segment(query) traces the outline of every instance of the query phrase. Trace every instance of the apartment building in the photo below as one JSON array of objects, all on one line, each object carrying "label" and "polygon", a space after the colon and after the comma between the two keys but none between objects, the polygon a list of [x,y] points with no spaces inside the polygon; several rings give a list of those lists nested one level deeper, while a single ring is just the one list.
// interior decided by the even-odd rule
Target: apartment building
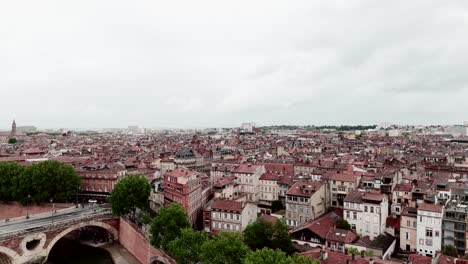
[{"label": "apartment building", "polygon": [[325,183],[315,181],[313,182],[296,182],[288,191],[286,195],[286,222],[288,226],[294,227],[302,224],[310,220],[314,219],[326,212],[325,195]]},{"label": "apartment building", "polygon": [[265,168],[263,165],[241,164],[235,168],[230,172],[236,177],[237,189],[240,194],[247,194],[247,200],[253,202],[259,202],[259,180],[261,176],[265,173]]},{"label": "apartment building", "polygon": [[216,233],[222,231],[242,231],[250,224],[256,221],[257,217],[257,208],[256,204],[243,201],[239,201],[220,199],[216,199],[212,201],[210,208],[211,215],[210,219],[211,221],[210,232]]},{"label": "apartment building", "polygon": [[442,221],[444,209],[442,205],[430,204],[423,203],[419,205],[417,213],[417,251],[419,255],[434,257],[437,251],[441,251],[442,239]]},{"label": "apartment building", "polygon": [[201,215],[201,210],[203,205],[202,192],[202,184],[200,174],[185,168],[179,168],[167,171],[164,176],[164,204],[166,205],[175,202],[180,203],[187,213],[192,225],[196,225],[197,221]]},{"label": "apartment building", "polygon": [[344,219],[349,222],[352,230],[362,236],[368,236],[372,240],[385,231],[385,226],[388,215],[388,201],[386,195],[379,193],[367,192],[363,192],[356,190],[348,194],[344,200]]},{"label": "apartment building", "polygon": [[416,239],[417,235],[417,209],[413,207],[405,207],[401,213],[400,230],[400,249],[404,251],[411,252],[416,251],[417,247],[417,243]]},{"label": "apartment building", "polygon": [[468,246],[467,242],[468,236],[465,235],[468,229],[468,185],[460,183],[452,183],[450,190],[450,198],[445,206],[442,230],[443,228],[443,241],[442,239],[443,246],[451,245],[458,249],[459,255],[464,255],[468,250],[467,246]]}]

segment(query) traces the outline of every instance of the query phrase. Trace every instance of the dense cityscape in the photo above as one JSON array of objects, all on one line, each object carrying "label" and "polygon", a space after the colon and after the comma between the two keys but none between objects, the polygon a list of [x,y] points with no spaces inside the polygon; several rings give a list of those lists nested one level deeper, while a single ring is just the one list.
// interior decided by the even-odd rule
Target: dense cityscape
[{"label": "dense cityscape", "polygon": [[[102,131],[40,130],[33,126],[20,126],[13,120],[11,130],[0,132],[0,197],[5,206],[25,207],[46,204],[44,212],[53,212],[36,218],[52,219],[69,217],[56,212],[55,204],[71,204],[71,210],[82,210],[89,217],[111,211],[110,220],[120,219],[119,230],[128,225],[143,238],[141,243],[130,246],[107,230],[95,226],[75,228],[66,236],[72,240],[85,241],[93,245],[118,243],[140,263],[149,263],[151,257],[159,257],[153,263],[324,263],[458,263],[467,257],[468,249],[468,124],[449,126],[400,126],[388,124],[364,126],[258,126],[254,123],[244,123],[238,128],[158,130],[146,129],[136,126]],[[0,263],[22,263],[14,258],[28,259],[43,242],[37,234],[25,245],[33,248],[15,252],[7,228],[17,221],[34,221],[34,214],[10,216],[2,209],[0,227],[0,250]],[[150,245],[156,250],[144,261],[136,249]],[[47,257],[29,261],[45,261]]]}]

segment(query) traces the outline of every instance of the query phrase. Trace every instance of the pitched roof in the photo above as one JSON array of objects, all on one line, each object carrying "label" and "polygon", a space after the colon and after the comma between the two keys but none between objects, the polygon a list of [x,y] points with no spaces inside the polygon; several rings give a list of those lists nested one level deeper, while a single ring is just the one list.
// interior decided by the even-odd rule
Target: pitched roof
[{"label": "pitched roof", "polygon": [[357,235],[353,232],[349,230],[347,230],[336,228],[333,227],[332,229],[331,227],[326,237],[327,240],[336,241],[342,243],[350,243],[354,241],[357,237]]},{"label": "pitched roof", "polygon": [[245,204],[242,202],[231,200],[217,199],[212,201],[211,207],[212,209],[228,211],[241,212],[244,207]]},{"label": "pitched roof", "polygon": [[261,165],[244,164],[240,164],[240,165],[233,169],[232,172],[235,173],[253,174],[257,171],[257,169],[261,167]]},{"label": "pitched roof", "polygon": [[443,205],[441,205],[431,204],[423,203],[418,206],[418,210],[425,211],[436,212],[441,213],[443,209]]},{"label": "pitched roof", "polygon": [[313,182],[298,182],[294,183],[294,185],[288,189],[287,194],[288,195],[300,196],[305,197],[310,197],[323,186],[322,182],[315,181]]},{"label": "pitched roof", "polygon": [[337,209],[320,217],[314,220],[310,220],[299,226],[289,231],[292,233],[306,229],[310,230],[311,231],[323,239],[325,239],[330,229],[331,228],[335,226],[337,222],[342,220],[342,217],[339,215],[342,215],[342,211],[339,209]]}]

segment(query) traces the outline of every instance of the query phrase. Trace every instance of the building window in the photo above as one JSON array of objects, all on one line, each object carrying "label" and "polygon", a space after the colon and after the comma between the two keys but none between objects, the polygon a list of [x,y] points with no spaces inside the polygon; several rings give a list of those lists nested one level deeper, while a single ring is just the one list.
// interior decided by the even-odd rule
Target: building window
[{"label": "building window", "polygon": [[424,245],[424,239],[419,239],[419,243],[420,245]]},{"label": "building window", "polygon": [[407,220],[407,226],[410,227],[411,227],[411,221]]},{"label": "building window", "polygon": [[368,206],[364,206],[364,211],[367,212],[368,212]]},{"label": "building window", "polygon": [[406,240],[409,240],[410,239],[410,235],[407,231],[406,233]]},{"label": "building window", "polygon": [[351,224],[351,230],[356,231],[356,225],[355,224]]},{"label": "building window", "polygon": [[357,212],[353,212],[353,220],[357,220]]},{"label": "building window", "polygon": [[439,237],[439,231],[435,231],[435,237]]},{"label": "building window", "polygon": [[346,216],[349,220],[350,216],[350,212],[348,211],[346,211]]},{"label": "building window", "polygon": [[432,239],[426,239],[426,246],[432,246]]},{"label": "building window", "polygon": [[422,216],[420,216],[420,222],[422,222]]},{"label": "building window", "polygon": [[374,213],[374,207],[371,206],[370,208],[370,212],[373,213]]},{"label": "building window", "polygon": [[432,237],[433,235],[433,230],[432,229],[428,229],[427,227],[426,232],[426,237]]}]

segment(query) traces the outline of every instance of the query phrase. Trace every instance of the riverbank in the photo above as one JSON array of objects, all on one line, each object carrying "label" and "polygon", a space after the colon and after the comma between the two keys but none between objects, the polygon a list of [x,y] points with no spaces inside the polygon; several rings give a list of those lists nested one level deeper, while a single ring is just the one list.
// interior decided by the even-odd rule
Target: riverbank
[{"label": "riverbank", "polygon": [[112,242],[114,243],[109,243],[101,247],[109,252],[111,256],[114,263],[115,264],[141,264],[137,259],[120,244],[116,242]]}]

